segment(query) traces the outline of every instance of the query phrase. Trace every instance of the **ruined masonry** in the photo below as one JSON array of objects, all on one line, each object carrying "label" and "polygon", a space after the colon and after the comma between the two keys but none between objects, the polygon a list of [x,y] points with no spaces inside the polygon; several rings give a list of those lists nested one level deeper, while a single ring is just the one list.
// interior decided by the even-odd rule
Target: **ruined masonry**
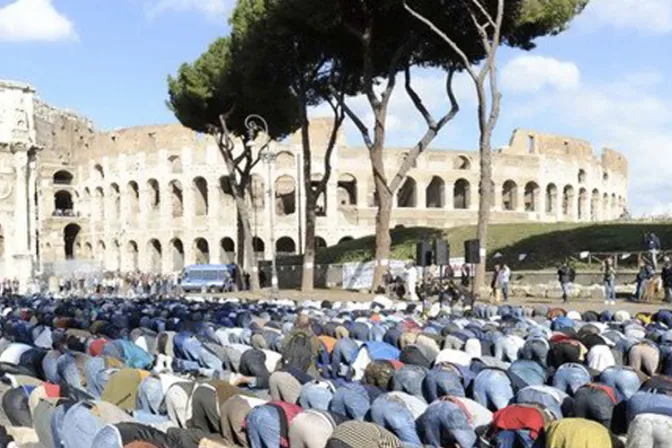
[{"label": "ruined masonry", "polygon": [[[30,85],[0,80],[0,277],[25,279],[35,273],[48,274],[88,270],[177,272],[186,264],[235,260],[236,213],[225,166],[214,141],[177,124],[136,127],[105,132],[96,130],[92,121],[41,102]],[[515,129],[509,145],[493,154],[495,198],[492,222],[608,221],[619,218],[627,207],[628,162],[622,154],[607,148],[597,157],[587,141]],[[396,195],[391,225],[445,227],[472,224],[477,220],[479,153],[467,151],[429,150],[420,157]],[[374,233],[376,211],[373,182],[366,149],[349,146],[342,132],[338,137],[332,163],[333,170],[326,194],[318,199],[317,245],[330,245]],[[270,212],[275,213],[276,246],[279,253],[301,252],[304,215],[302,153],[298,134],[271,148],[278,154],[270,173],[276,197],[270,204],[265,195],[268,176],[265,165],[255,166],[251,198],[256,250],[260,258],[270,258],[269,227]],[[331,119],[311,121],[314,172],[323,171],[325,151],[331,129]],[[409,149],[391,148],[385,151],[385,163],[390,172],[399,166]]]}]

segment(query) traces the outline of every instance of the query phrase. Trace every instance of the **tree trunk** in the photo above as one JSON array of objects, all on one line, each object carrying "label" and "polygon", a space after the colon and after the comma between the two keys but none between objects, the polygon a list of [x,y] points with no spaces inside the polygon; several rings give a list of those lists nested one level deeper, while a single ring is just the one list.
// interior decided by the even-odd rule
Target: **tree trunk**
[{"label": "tree trunk", "polygon": [[482,289],[486,283],[487,243],[488,227],[491,207],[493,202],[492,169],[491,161],[492,157],[490,142],[490,131],[487,130],[482,133],[479,144],[480,158],[480,189],[479,207],[477,229],[477,237],[480,246],[479,263],[476,269],[474,283],[474,290],[476,295],[479,296]]},{"label": "tree trunk", "polygon": [[314,287],[315,240],[316,226],[316,201],[315,194],[306,187],[306,219],[305,234],[302,279],[302,291],[313,291]]},{"label": "tree trunk", "polygon": [[240,197],[236,192],[240,188],[234,188],[234,195],[238,211],[239,219],[239,223],[242,228],[244,255],[244,266],[251,271],[250,273],[250,290],[253,292],[259,292],[259,279],[258,266],[255,253],[254,251],[252,229],[250,223],[250,213],[248,205],[244,197]]},{"label": "tree trunk", "polygon": [[310,124],[307,116],[306,103],[304,99],[300,107],[300,112],[302,120],[301,133],[303,156],[303,169],[305,204],[305,215],[306,219],[305,226],[303,255],[302,282],[301,290],[305,292],[313,291],[314,287],[315,236],[316,220],[315,205],[316,207],[316,198],[312,186],[312,155],[309,128]]},{"label": "tree trunk", "polygon": [[243,290],[245,286],[243,271],[245,264],[245,256],[246,252],[245,247],[245,239],[243,230],[243,226],[240,218],[240,214],[236,213],[236,223],[237,221],[236,231],[237,235],[236,240],[236,266],[237,264],[236,280],[237,286],[239,290]]},{"label": "tree trunk", "polygon": [[391,249],[390,223],[393,203],[393,195],[387,185],[384,172],[383,153],[382,147],[374,147],[370,153],[374,181],[378,203],[376,218],[376,243],[375,256],[376,264],[374,270],[372,286],[372,291],[376,292],[382,284],[383,277],[389,266],[389,260]]}]

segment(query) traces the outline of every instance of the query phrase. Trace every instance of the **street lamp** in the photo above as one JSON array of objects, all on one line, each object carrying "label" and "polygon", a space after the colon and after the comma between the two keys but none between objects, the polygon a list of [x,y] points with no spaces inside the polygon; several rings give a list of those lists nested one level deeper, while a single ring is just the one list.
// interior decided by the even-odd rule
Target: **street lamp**
[{"label": "street lamp", "polygon": [[[273,197],[272,166],[276,159],[276,155],[271,149],[269,145],[270,141],[270,136],[259,150],[259,154],[260,158],[266,166],[267,170],[267,187],[266,192],[269,209],[270,241],[272,254],[271,263],[271,293],[273,297],[277,297],[278,293],[278,279],[276,258],[277,258],[275,242],[275,212],[273,202]],[[268,136],[268,125],[264,118],[258,115],[254,114],[248,116],[244,122],[248,132],[246,145],[250,148],[260,131]]]}]

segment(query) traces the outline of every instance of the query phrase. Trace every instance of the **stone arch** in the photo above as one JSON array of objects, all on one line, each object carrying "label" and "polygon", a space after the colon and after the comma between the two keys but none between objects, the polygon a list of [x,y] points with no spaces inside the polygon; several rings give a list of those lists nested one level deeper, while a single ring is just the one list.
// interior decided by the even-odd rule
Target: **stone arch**
[{"label": "stone arch", "polygon": [[295,167],[295,158],[293,154],[287,151],[281,151],[277,153],[275,160],[275,168],[278,170],[288,170],[293,171]]},{"label": "stone arch", "polygon": [[612,214],[614,218],[619,218],[618,206],[617,202],[616,195],[615,193],[612,193],[611,198],[611,206]]},{"label": "stone arch", "polygon": [[563,195],[562,212],[565,217],[570,217],[572,214],[572,205],[574,201],[574,188],[570,185],[566,185],[563,190]]},{"label": "stone arch", "polygon": [[135,216],[140,213],[140,197],[139,186],[137,182],[133,181],[129,181],[127,185],[126,193],[128,202],[129,212],[131,216]]},{"label": "stone arch", "polygon": [[159,240],[155,239],[150,239],[147,244],[147,267],[149,272],[154,273],[161,273],[162,269],[162,246]]},{"label": "stone arch", "polygon": [[86,186],[83,191],[82,198],[81,210],[84,216],[88,217],[91,216],[92,200],[90,189]]},{"label": "stone arch", "polygon": [[417,184],[415,180],[411,176],[407,176],[404,182],[399,190],[397,194],[397,207],[402,208],[413,208],[417,207]]},{"label": "stone arch", "polygon": [[93,172],[94,181],[97,182],[101,182],[104,180],[105,176],[104,171],[102,165],[98,164],[95,164],[93,169],[94,173]]},{"label": "stone arch", "polygon": [[255,236],[252,241],[253,247],[254,252],[258,254],[263,254],[265,251],[265,242],[260,238]]},{"label": "stone arch", "polygon": [[[218,191],[219,197],[219,202],[221,205],[221,210],[228,210],[232,209],[235,205],[234,195],[232,186],[231,181],[229,176],[221,176],[218,181],[219,185]],[[254,203],[254,187],[251,182],[250,187],[250,192],[252,195],[252,199]]]},{"label": "stone arch", "polygon": [[112,242],[110,258],[111,262],[111,269],[114,271],[122,271],[121,258],[121,244],[118,239],[114,239]]},{"label": "stone arch", "polygon": [[346,237],[342,237],[338,242],[338,244],[346,243],[354,240],[354,238],[350,236],[344,236]]},{"label": "stone arch", "polygon": [[253,206],[258,209],[264,208],[265,204],[266,191],[265,190],[265,181],[259,174],[254,174],[251,176],[250,189]]},{"label": "stone arch", "polygon": [[139,261],[138,263],[139,253],[138,246],[136,242],[132,240],[129,240],[126,245],[126,251],[128,259],[128,266],[130,271],[137,271],[139,268]]},{"label": "stone arch", "polygon": [[608,182],[609,180],[609,174],[607,170],[604,170],[602,174],[602,179],[604,182]]},{"label": "stone arch", "polygon": [[181,174],[183,171],[181,159],[179,155],[172,155],[168,157],[168,161],[170,165],[171,171],[171,173],[176,174]]},{"label": "stone arch", "polygon": [[583,169],[579,169],[577,176],[578,183],[581,184],[585,183],[587,175],[585,170]]},{"label": "stone arch", "polygon": [[84,245],[84,255],[87,260],[89,260],[93,259],[93,247],[91,243],[90,242],[86,242]]},{"label": "stone arch", "polygon": [[433,176],[431,180],[426,189],[426,208],[445,208],[445,183],[443,179],[438,176]]},{"label": "stone arch", "polygon": [[78,255],[76,248],[76,243],[78,243],[79,235],[81,231],[81,227],[77,224],[71,223],[64,227],[63,234],[65,254],[65,259],[76,259]]},{"label": "stone arch", "polygon": [[540,208],[539,202],[540,200],[540,188],[536,182],[531,181],[525,185],[524,196],[524,207],[526,212],[538,212]]},{"label": "stone arch", "polygon": [[184,214],[184,207],[183,188],[181,182],[176,179],[169,182],[169,190],[171,197],[171,213],[172,217],[182,217]]},{"label": "stone arch", "polygon": [[180,272],[184,269],[185,259],[184,246],[182,242],[179,238],[175,238],[171,241],[172,263],[172,272]]},{"label": "stone arch", "polygon": [[150,210],[158,210],[160,206],[161,199],[159,183],[156,179],[152,178],[147,181],[147,203]]},{"label": "stone arch", "polygon": [[593,189],[591,194],[590,209],[590,217],[592,221],[598,221],[600,216],[599,210],[600,208],[600,195],[598,189]]},{"label": "stone arch", "polygon": [[106,252],[107,250],[105,242],[103,240],[99,240],[96,245],[96,248],[95,259],[101,262],[103,268],[105,268],[106,256]]},{"label": "stone arch", "polygon": [[54,214],[58,216],[72,216],[74,207],[72,195],[69,191],[63,190],[59,190],[54,193]]},{"label": "stone arch", "polygon": [[72,180],[73,182],[74,177],[72,173],[66,170],[60,170],[55,172],[53,176],[53,185],[72,185]]},{"label": "stone arch", "polygon": [[602,213],[603,219],[609,219],[611,216],[611,211],[609,208],[609,197],[608,193],[604,193],[602,199]]},{"label": "stone arch", "polygon": [[285,236],[278,239],[276,243],[276,251],[278,255],[292,255],[296,253],[296,245],[293,239],[290,237]]},{"label": "stone arch", "polygon": [[589,215],[588,214],[588,197],[587,192],[585,188],[580,188],[578,198],[578,219],[583,220],[588,219]]},{"label": "stone arch", "polygon": [[321,237],[317,236],[315,238],[315,251],[323,249],[327,247],[327,243],[325,239]]},{"label": "stone arch", "polygon": [[326,188],[320,192],[320,184],[324,174],[318,173],[312,173],[311,178],[310,187],[315,197],[315,213],[317,217],[322,217],[326,216],[327,205],[326,196]]},{"label": "stone arch", "polygon": [[116,219],[120,218],[121,214],[121,205],[120,188],[117,183],[111,183],[110,186],[110,193],[112,197],[113,215]]},{"label": "stone arch", "polygon": [[555,184],[549,183],[546,189],[546,213],[552,215],[553,215],[557,212],[558,194],[557,188]]},{"label": "stone arch", "polygon": [[196,264],[210,264],[210,256],[209,245],[206,239],[198,237],[194,241],[193,247],[195,256],[194,258]]},{"label": "stone arch", "polygon": [[104,199],[105,195],[102,187],[98,187],[94,190],[95,208],[95,212],[97,219],[103,219],[105,212]]},{"label": "stone arch", "polygon": [[518,206],[517,202],[518,190],[517,184],[512,180],[508,180],[503,183],[502,189],[502,209],[508,211],[513,211],[517,210]]},{"label": "stone arch", "polygon": [[204,216],[208,214],[209,203],[208,202],[208,185],[206,179],[200,176],[193,179],[194,199],[195,197],[194,211],[196,216]]},{"label": "stone arch", "polygon": [[279,216],[288,216],[294,214],[296,211],[296,200],[295,195],[296,191],[294,178],[288,175],[284,175],[277,178],[275,182],[276,213]]},{"label": "stone arch", "polygon": [[224,264],[235,263],[235,244],[232,238],[225,237],[220,240],[220,263]]},{"label": "stone arch", "polygon": [[463,155],[460,155],[453,159],[453,168],[456,170],[470,170],[471,168],[471,162],[468,157],[467,157]]},{"label": "stone arch", "polygon": [[353,174],[344,173],[339,176],[339,179],[337,185],[337,198],[339,207],[357,205],[357,180]]},{"label": "stone arch", "polygon": [[469,209],[471,204],[471,197],[470,184],[468,180],[462,178],[456,181],[453,187],[453,209]]}]

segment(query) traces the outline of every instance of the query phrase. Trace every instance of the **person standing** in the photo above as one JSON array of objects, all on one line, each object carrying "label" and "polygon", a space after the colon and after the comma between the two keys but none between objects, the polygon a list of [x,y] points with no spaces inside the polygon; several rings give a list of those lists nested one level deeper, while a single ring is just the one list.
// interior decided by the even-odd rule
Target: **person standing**
[{"label": "person standing", "polygon": [[652,231],[647,235],[646,242],[647,250],[648,250],[652,267],[655,272],[657,269],[657,255],[661,248],[661,243],[659,238]]},{"label": "person standing", "polygon": [[496,264],[494,267],[493,275],[491,283],[491,294],[494,298],[494,303],[499,303],[500,299],[499,277],[500,265]]},{"label": "person standing", "polygon": [[412,262],[407,265],[406,276],[407,290],[410,300],[416,302],[418,298],[416,290],[417,282],[417,270],[414,263]]},{"label": "person standing", "polygon": [[664,257],[664,264],[662,270],[661,277],[665,295],[665,299],[664,299],[666,303],[672,303],[672,263],[669,257]]},{"label": "person standing", "polygon": [[615,291],[615,278],[616,274],[612,259],[608,258],[604,260],[603,269],[603,278],[605,290],[605,304],[609,305],[610,304],[614,305],[616,296]]},{"label": "person standing", "polygon": [[466,263],[462,265],[461,270],[461,286],[465,288],[469,288],[471,280],[471,274],[469,266]]},{"label": "person standing", "polygon": [[508,302],[509,289],[509,285],[511,273],[510,269],[506,263],[504,263],[499,271],[498,280],[501,291],[502,297],[504,302]]},{"label": "person standing", "polygon": [[573,269],[572,269],[565,260],[558,270],[558,279],[561,287],[562,293],[563,303],[567,303],[568,301],[570,290],[570,286],[574,279],[574,273]]},{"label": "person standing", "polygon": [[639,271],[636,277],[636,287],[635,298],[638,302],[641,300],[643,295],[650,280],[654,275],[654,271],[650,264],[645,262],[641,262]]}]

